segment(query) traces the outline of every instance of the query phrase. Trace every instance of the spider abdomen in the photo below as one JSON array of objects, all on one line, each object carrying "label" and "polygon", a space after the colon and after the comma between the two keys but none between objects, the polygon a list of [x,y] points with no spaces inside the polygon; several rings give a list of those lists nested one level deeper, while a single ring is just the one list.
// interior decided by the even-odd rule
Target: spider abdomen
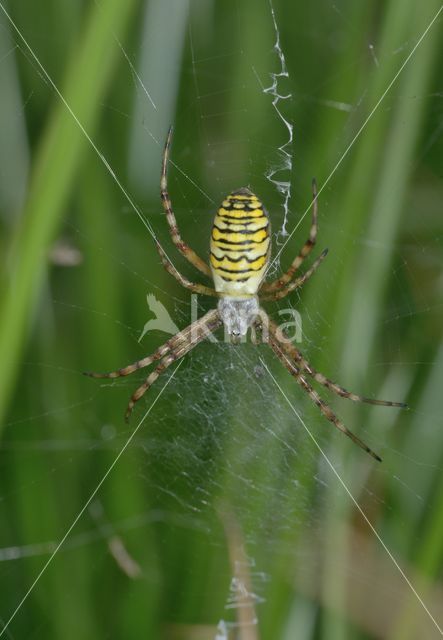
[{"label": "spider abdomen", "polygon": [[258,198],[249,189],[243,188],[231,193],[222,203],[216,214],[211,234],[210,249],[210,262],[216,291],[236,296],[244,294],[251,295],[256,293],[268,267],[270,250],[270,224],[267,214]]}]

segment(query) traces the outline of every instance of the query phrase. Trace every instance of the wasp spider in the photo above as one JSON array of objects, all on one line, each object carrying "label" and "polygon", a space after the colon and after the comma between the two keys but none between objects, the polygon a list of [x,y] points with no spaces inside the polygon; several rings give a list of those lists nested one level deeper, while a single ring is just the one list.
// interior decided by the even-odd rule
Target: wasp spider
[{"label": "wasp spider", "polygon": [[126,413],[128,419],[135,404],[167,368],[175,361],[181,358],[206,337],[223,325],[232,342],[238,342],[250,328],[257,330],[262,342],[266,342],[296,381],[330,422],[375,459],[381,461],[380,457],[342,423],[326,402],[322,400],[307,379],[311,378],[337,395],[354,401],[393,407],[406,407],[404,403],[365,398],[350,392],[315,370],[298,349],[283,336],[278,327],[260,306],[259,301],[279,300],[301,286],[310,278],[327,255],[327,250],[323,251],[304,274],[295,277],[297,271],[316,243],[317,229],[317,188],[313,180],[313,211],[309,237],[285,273],[272,282],[263,282],[269,264],[271,244],[269,218],[259,198],[246,187],[234,191],[224,199],[215,216],[210,241],[210,267],[182,240],[168,192],[167,168],[172,137],[172,127],[168,134],[163,155],[161,175],[161,198],[173,243],[182,255],[204,275],[213,279],[214,287],[193,283],[178,272],[168,259],[160,244],[155,242],[164,268],[186,288],[194,292],[219,298],[217,307],[178,333],[150,355],[134,363],[109,373],[85,373],[93,378],[115,378],[128,375],[155,362],[159,362],[142,385],[132,395]]}]

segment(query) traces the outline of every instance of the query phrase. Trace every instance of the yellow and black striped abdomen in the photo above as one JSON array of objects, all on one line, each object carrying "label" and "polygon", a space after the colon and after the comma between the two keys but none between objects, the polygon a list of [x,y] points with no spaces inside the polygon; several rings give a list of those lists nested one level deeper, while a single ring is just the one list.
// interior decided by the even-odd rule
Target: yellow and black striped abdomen
[{"label": "yellow and black striped abdomen", "polygon": [[270,226],[268,216],[258,198],[247,189],[243,188],[230,194],[222,203],[216,214],[211,234],[210,251],[210,260],[216,291],[232,296],[255,295],[268,267],[270,250]]}]

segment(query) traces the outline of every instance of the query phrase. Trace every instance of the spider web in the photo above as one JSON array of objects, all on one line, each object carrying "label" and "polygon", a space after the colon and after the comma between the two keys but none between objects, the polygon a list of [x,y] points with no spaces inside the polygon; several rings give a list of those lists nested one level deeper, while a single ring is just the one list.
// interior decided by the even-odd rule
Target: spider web
[{"label": "spider web", "polygon": [[[260,35],[259,47],[247,31],[248,11],[240,4],[150,2],[140,15],[139,32],[129,46],[111,31],[108,44],[120,50],[122,90],[110,93],[102,104],[107,136],[116,123],[126,131],[126,148],[105,136],[102,144],[87,130],[99,158],[88,148],[88,166],[108,190],[107,212],[95,228],[83,199],[75,197],[51,257],[57,271],[41,298],[21,374],[26,402],[16,402],[7,420],[2,452],[4,530],[0,540],[0,581],[13,586],[0,611],[5,624],[49,558],[53,559],[3,635],[50,633],[37,608],[49,613],[58,605],[57,584],[67,589],[74,603],[57,619],[62,628],[82,603],[78,592],[86,574],[93,583],[106,575],[112,584],[130,593],[118,627],[129,631],[128,617],[138,621],[145,606],[161,593],[165,603],[166,638],[179,634],[182,624],[213,638],[304,637],[328,637],[328,629],[355,625],[373,637],[386,634],[386,604],[375,600],[368,610],[379,612],[380,623],[329,582],[365,595],[380,588],[379,574],[387,575],[385,594],[392,605],[411,598],[408,580],[422,599],[415,614],[428,638],[440,636],[436,606],[439,584],[425,585],[412,569],[406,530],[414,540],[420,520],[433,514],[424,508],[441,475],[438,392],[442,368],[441,352],[420,335],[431,328],[437,345],[442,305],[434,302],[436,286],[422,284],[437,268],[442,228],[429,189],[433,153],[441,132],[439,95],[428,90],[399,97],[400,107],[428,98],[431,105],[412,167],[413,183],[403,230],[399,236],[379,233],[376,213],[369,221],[340,217],[347,175],[373,131],[369,122],[320,199],[319,251],[326,243],[334,255],[305,292],[273,305],[272,316],[284,319],[294,310],[300,314],[303,332],[301,350],[318,369],[358,393],[401,400],[413,389],[410,413],[400,416],[395,410],[350,406],[323,393],[346,423],[385,458],[378,469],[326,422],[265,347],[206,342],[190,353],[173,376],[168,372],[140,403],[130,426],[120,421],[128,398],[144,376],[140,374],[99,385],[78,379],[82,368],[109,368],[126,364],[161,344],[170,335],[145,326],[159,314],[145,298],[152,294],[176,327],[186,327],[196,310],[189,296],[162,274],[150,234],[160,238],[176,268],[198,279],[172,250],[157,195],[161,149],[167,124],[176,124],[169,185],[181,233],[204,256],[214,208],[228,191],[248,184],[262,197],[271,215],[275,250],[300,226],[273,263],[271,277],[280,272],[301,246],[309,228],[310,181],[313,173],[324,184],[373,106],[369,87],[380,77],[379,98],[401,66],[436,13],[430,12],[426,24],[383,57],[376,44],[366,43],[369,77],[342,96],[335,87],[354,70],[345,53],[354,33],[352,23],[340,5],[319,2],[317,9],[332,26],[330,37],[317,28],[298,33],[308,50],[326,56],[339,51],[344,61],[335,78],[323,77],[321,55],[313,78],[305,78],[301,64],[289,56],[291,32],[284,21],[289,8],[264,2],[252,31]],[[0,72],[18,79],[16,55],[32,74],[31,91],[15,94],[16,136],[22,145],[16,190],[1,188],[5,212],[19,207],[27,175],[25,120],[33,105],[49,101],[54,89],[26,47],[3,20],[4,52]],[[392,297],[362,318],[357,285],[370,285],[370,274],[343,271],[356,251],[384,263]],[[108,264],[116,278],[101,299],[95,300],[84,276],[92,259],[99,269]],[[307,141],[328,118],[334,125],[321,141],[324,154],[309,150]],[[429,202],[432,236],[414,214]],[[64,348],[68,336],[85,345],[79,362],[73,348]],[[337,317],[327,314],[324,301],[340,298]],[[388,96],[374,119],[395,108],[394,97]],[[281,596],[288,601],[287,612],[269,613]],[[25,34],[37,56],[39,32]],[[321,607],[332,609],[320,624],[314,620]],[[214,302],[198,299],[199,316]],[[84,513],[64,541],[65,533],[83,508]],[[93,493],[124,448],[99,492]],[[43,65],[51,77],[57,70],[45,59]],[[41,522],[36,516],[35,504],[44,504]],[[391,552],[404,574],[398,573],[387,552]],[[80,173],[79,181],[87,191],[88,177]],[[31,388],[34,378],[41,380],[35,396]],[[378,347],[370,330],[384,337]],[[376,531],[386,548],[377,550]],[[365,554],[373,559],[373,568],[362,561]],[[12,182],[2,171],[3,184]]]}]

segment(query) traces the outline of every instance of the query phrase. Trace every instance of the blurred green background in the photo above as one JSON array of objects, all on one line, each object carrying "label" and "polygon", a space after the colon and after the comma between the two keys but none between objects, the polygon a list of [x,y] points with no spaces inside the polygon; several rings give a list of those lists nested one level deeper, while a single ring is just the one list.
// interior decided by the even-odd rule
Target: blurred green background
[{"label": "blurred green background", "polygon": [[[0,323],[0,636],[11,638],[285,639],[438,638],[443,624],[443,427],[440,397],[443,380],[442,245],[442,17],[419,40],[441,7],[439,0],[273,2],[277,32],[267,0],[110,0],[94,2],[2,0],[0,13],[0,212],[2,261]],[[274,172],[273,180],[292,182],[287,228],[298,226],[272,270],[272,276],[287,265],[308,235],[311,178],[315,175],[321,189],[319,249],[329,247],[328,259],[300,295],[265,306],[274,317],[289,306],[302,314],[302,350],[315,367],[359,394],[409,402],[409,411],[353,405],[321,391],[345,422],[384,458],[378,465],[328,424],[266,347],[204,343],[187,357],[174,375],[165,374],[139,404],[129,426],[122,420],[128,397],[143,379],[143,372],[108,384],[82,377],[82,370],[112,370],[148,354],[170,336],[156,329],[141,337],[145,323],[155,316],[145,297],[154,295],[180,329],[191,321],[190,295],[162,270],[151,234],[159,237],[176,266],[192,280],[204,281],[173,249],[158,197],[162,146],[170,122],[175,126],[169,187],[182,235],[205,257],[213,213],[226,192],[248,184],[263,198],[272,218],[275,253],[284,245],[284,195],[266,175],[285,164],[285,150],[292,155],[292,169]],[[85,510],[22,604],[24,597],[81,510]],[[94,492],[149,408],[150,412],[98,490]],[[301,423],[267,371],[268,366],[302,418]],[[374,112],[376,105],[416,45],[417,49]],[[282,150],[290,135],[283,119],[293,124],[294,141]],[[199,299],[199,315],[215,302]],[[283,74],[277,43],[284,54],[288,77]],[[281,97],[274,109],[273,80]],[[315,436],[323,454],[303,427]]]}]

